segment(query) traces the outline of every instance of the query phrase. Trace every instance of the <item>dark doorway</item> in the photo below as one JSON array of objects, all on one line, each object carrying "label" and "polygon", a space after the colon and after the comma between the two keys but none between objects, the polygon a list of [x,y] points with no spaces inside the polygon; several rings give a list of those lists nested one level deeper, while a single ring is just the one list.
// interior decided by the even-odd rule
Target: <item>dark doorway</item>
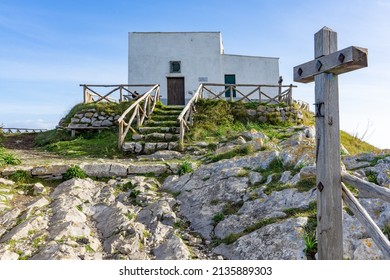
[{"label": "dark doorway", "polygon": [[169,105],[184,105],[185,103],[185,94],[184,81],[184,77],[177,77],[171,78],[173,77],[168,77],[167,80],[168,104]]},{"label": "dark doorway", "polygon": [[[236,78],[234,74],[229,74],[225,75],[225,84],[236,84]],[[231,90],[230,89],[225,92],[225,97],[230,97],[231,93]],[[236,92],[237,91],[233,90],[233,97],[236,97]],[[227,86],[225,89],[228,88]]]}]

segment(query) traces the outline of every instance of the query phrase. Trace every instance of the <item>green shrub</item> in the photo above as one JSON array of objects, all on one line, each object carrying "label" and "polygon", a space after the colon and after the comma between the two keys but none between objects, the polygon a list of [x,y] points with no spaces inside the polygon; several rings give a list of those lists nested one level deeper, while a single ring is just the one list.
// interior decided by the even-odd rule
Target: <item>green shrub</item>
[{"label": "green shrub", "polygon": [[8,152],[3,148],[0,147],[0,167],[3,167],[7,165],[17,165],[21,163],[21,160],[19,159],[14,155]]},{"label": "green shrub", "polygon": [[191,162],[190,162],[186,160],[180,164],[179,167],[178,171],[178,175],[181,176],[187,173],[193,172],[193,170]]},{"label": "green shrub", "polygon": [[69,180],[73,178],[78,178],[83,179],[87,177],[86,173],[77,165],[73,165],[75,166],[71,166],[63,176],[63,180]]}]

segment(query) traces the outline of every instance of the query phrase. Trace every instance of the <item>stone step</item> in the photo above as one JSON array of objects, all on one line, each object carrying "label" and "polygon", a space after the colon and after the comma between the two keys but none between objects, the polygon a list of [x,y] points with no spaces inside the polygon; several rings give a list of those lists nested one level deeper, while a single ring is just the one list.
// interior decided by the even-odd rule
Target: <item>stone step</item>
[{"label": "stone step", "polygon": [[148,120],[144,123],[146,126],[153,127],[159,127],[163,126],[174,127],[178,127],[181,125],[176,121],[158,121]]},{"label": "stone step", "polygon": [[156,105],[156,109],[167,111],[179,111],[183,110],[185,106],[183,105],[166,105],[161,107],[157,106]]},{"label": "stone step", "polygon": [[179,116],[182,111],[183,110],[169,110],[167,111],[159,109],[155,109],[152,114],[153,115],[175,115]]},{"label": "stone step", "polygon": [[179,147],[178,142],[148,142],[144,143],[140,142],[125,142],[122,147],[123,151],[131,153],[140,154],[151,154],[157,151],[162,150],[179,150]]},{"label": "stone step", "polygon": [[179,131],[179,127],[161,127],[157,126],[151,127],[145,127],[147,126],[138,128],[138,131],[143,134],[148,134],[156,132],[161,133],[170,133],[177,134],[181,131]]},{"label": "stone step", "polygon": [[145,134],[134,134],[132,137],[134,141],[148,141],[163,142],[176,141],[179,139],[180,135],[178,134],[167,133],[163,133],[153,132],[155,133]]},{"label": "stone step", "polygon": [[152,115],[151,118],[151,120],[156,121],[176,121],[178,117],[177,115]]}]

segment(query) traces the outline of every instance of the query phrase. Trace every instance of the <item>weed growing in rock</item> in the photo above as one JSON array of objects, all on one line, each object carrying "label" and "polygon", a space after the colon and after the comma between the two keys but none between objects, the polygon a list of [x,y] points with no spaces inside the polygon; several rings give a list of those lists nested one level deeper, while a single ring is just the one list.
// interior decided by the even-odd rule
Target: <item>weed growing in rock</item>
[{"label": "weed growing in rock", "polygon": [[238,201],[240,202],[227,202],[224,206],[222,212],[223,215],[231,215],[236,214],[243,205],[245,203],[242,201]]},{"label": "weed growing in rock", "polygon": [[85,244],[85,249],[87,253],[93,253],[96,251],[94,250],[93,250],[91,246],[87,244],[86,246]]},{"label": "weed growing in rock", "polygon": [[131,221],[136,219],[137,217],[137,215],[135,213],[129,212],[124,215]]},{"label": "weed growing in rock", "polygon": [[377,176],[377,174],[375,172],[371,171],[366,171],[365,173],[369,182],[373,183],[378,185]]},{"label": "weed growing in rock", "polygon": [[222,213],[218,213],[214,215],[212,220],[213,220],[214,223],[217,224],[225,219],[225,215]]},{"label": "weed growing in rock", "polygon": [[383,231],[383,233],[388,237],[386,238],[390,239],[390,223],[389,223],[385,225],[382,231]]},{"label": "weed growing in rock", "polygon": [[225,153],[223,153],[215,155],[211,155],[209,159],[210,159],[211,162],[216,162],[224,159],[228,159],[232,158],[236,156],[243,156],[248,155],[254,152],[253,146],[249,145],[244,145],[246,146],[239,147],[235,149],[233,149]]},{"label": "weed growing in rock", "polygon": [[315,234],[316,233],[311,233],[305,232],[303,235],[303,239],[305,243],[306,248],[305,246],[304,252],[307,256],[311,256],[311,259],[314,259],[315,254],[317,251],[317,240]]},{"label": "weed growing in rock", "polygon": [[130,193],[129,197],[135,199],[136,199],[139,194],[141,194],[141,191],[139,190],[134,190]]},{"label": "weed growing in rock", "polygon": [[18,183],[25,184],[31,182],[31,178],[27,171],[21,170],[17,170],[15,173],[10,176],[10,179],[15,182]]},{"label": "weed growing in rock", "polygon": [[299,192],[303,192],[308,191],[315,187],[316,185],[316,178],[314,177],[310,177],[302,179],[295,185],[295,188],[297,188]]},{"label": "weed growing in rock", "polygon": [[21,160],[19,159],[14,155],[8,152],[3,148],[0,147],[0,167],[3,167],[7,165],[17,165],[21,163]]},{"label": "weed growing in rock", "polygon": [[243,231],[239,233],[231,234],[225,238],[221,241],[222,243],[229,244],[233,243],[238,239],[243,236],[248,234],[263,227],[267,225],[272,224],[278,221],[278,219],[276,218],[271,218],[267,219],[264,219],[259,221],[252,225],[248,227]]},{"label": "weed growing in rock", "polygon": [[116,189],[120,190],[118,191],[126,192],[132,190],[134,187],[130,181],[126,183],[122,185],[122,184],[116,186]]},{"label": "weed growing in rock", "polygon": [[182,162],[179,166],[178,171],[178,175],[181,176],[187,173],[193,172],[193,168],[192,167],[191,162],[190,162],[186,160]]},{"label": "weed growing in rock", "polygon": [[75,166],[71,166],[63,176],[63,179],[64,181],[69,180],[73,178],[78,178],[83,179],[87,177],[86,173],[77,165],[73,165]]}]

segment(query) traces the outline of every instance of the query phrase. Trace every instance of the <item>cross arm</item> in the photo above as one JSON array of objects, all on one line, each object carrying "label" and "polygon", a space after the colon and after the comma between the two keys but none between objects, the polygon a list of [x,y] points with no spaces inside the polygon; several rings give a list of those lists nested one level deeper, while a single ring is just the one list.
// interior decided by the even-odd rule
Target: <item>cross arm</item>
[{"label": "cross arm", "polygon": [[331,73],[335,75],[344,73],[368,66],[367,60],[368,50],[365,48],[363,48],[352,46],[342,50],[323,56],[303,64],[294,67],[294,81],[297,82],[308,83],[314,81],[314,76],[323,73]]}]

